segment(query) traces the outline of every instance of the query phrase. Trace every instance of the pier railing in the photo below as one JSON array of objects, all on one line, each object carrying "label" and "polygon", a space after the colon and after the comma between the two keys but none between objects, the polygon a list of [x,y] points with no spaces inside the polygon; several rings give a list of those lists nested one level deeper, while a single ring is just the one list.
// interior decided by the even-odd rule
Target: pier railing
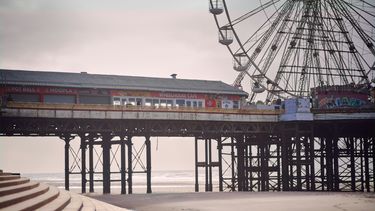
[{"label": "pier railing", "polygon": [[151,106],[120,105],[108,105],[86,104],[56,104],[42,103],[20,102],[9,102],[6,104],[6,108],[22,109],[55,110],[78,110],[86,111],[84,110],[99,111],[130,111],[139,112],[143,111],[148,112],[178,112],[185,113],[183,112],[194,113],[205,113],[236,114],[249,115],[253,114],[260,115],[277,115],[281,114],[285,111],[281,109],[273,110],[249,109],[235,109],[213,108],[201,108],[179,107]]}]

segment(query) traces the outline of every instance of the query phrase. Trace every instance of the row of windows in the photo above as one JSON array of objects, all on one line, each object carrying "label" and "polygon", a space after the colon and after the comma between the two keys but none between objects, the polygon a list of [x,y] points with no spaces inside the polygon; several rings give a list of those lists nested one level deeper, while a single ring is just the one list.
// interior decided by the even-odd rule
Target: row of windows
[{"label": "row of windows", "polygon": [[[62,103],[73,104],[77,103],[82,104],[107,104],[120,105],[146,106],[165,107],[182,107],[201,108],[205,107],[205,100],[201,99],[170,99],[148,98],[136,97],[120,96],[116,97],[104,96],[89,96],[81,95],[77,100],[75,95],[42,95],[42,100],[40,95],[34,94],[10,94],[7,96],[8,100],[20,102],[39,102],[43,101],[45,103]],[[223,100],[212,106],[216,107],[230,109],[239,109],[239,101]]]},{"label": "row of windows", "polygon": [[[43,102],[46,103],[60,103],[73,104],[77,103],[77,100],[75,95],[43,95]],[[40,95],[34,94],[8,94],[7,99],[8,101],[25,102],[41,102],[41,100]],[[88,96],[82,95],[80,96],[79,97],[79,104],[110,104],[110,97],[108,96]]]},{"label": "row of windows", "polygon": [[200,108],[204,107],[204,100],[188,99],[166,99],[150,98],[130,97],[113,97],[113,105],[124,105],[145,106],[166,107],[187,107]]}]

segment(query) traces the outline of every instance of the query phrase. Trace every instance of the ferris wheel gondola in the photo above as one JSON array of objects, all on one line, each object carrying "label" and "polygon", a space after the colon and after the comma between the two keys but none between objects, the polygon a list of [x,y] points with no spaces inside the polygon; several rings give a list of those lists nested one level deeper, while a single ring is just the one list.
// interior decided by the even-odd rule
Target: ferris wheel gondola
[{"label": "ferris wheel gondola", "polygon": [[241,83],[245,80],[249,80],[251,87],[251,100],[255,100],[257,94],[265,92],[265,101],[270,102],[276,98],[301,97],[309,97],[313,88],[319,87],[341,85],[369,85],[374,77],[375,57],[375,8],[374,3],[363,0],[309,0],[305,1],[285,0],[270,0],[265,2],[260,0],[258,5],[254,7],[254,2],[241,1],[209,0],[209,11],[213,14],[219,33],[219,42],[227,47],[233,59],[233,68],[238,74],[233,85],[237,87],[243,87]]}]

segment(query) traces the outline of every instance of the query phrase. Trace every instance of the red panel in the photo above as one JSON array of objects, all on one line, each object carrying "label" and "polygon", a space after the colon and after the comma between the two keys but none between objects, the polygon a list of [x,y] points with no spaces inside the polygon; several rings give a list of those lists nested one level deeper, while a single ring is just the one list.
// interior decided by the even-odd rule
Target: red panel
[{"label": "red panel", "polygon": [[216,100],[212,99],[207,99],[205,102],[205,107],[216,107],[217,105]]}]

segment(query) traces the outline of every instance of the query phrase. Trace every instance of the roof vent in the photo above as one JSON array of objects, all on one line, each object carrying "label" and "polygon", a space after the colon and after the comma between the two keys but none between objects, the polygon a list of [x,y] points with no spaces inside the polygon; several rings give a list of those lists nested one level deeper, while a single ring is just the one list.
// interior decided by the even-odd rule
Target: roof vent
[{"label": "roof vent", "polygon": [[174,73],[170,75],[172,78],[172,79],[176,79],[177,78],[177,74]]},{"label": "roof vent", "polygon": [[88,72],[79,72],[82,74],[88,74]]}]

